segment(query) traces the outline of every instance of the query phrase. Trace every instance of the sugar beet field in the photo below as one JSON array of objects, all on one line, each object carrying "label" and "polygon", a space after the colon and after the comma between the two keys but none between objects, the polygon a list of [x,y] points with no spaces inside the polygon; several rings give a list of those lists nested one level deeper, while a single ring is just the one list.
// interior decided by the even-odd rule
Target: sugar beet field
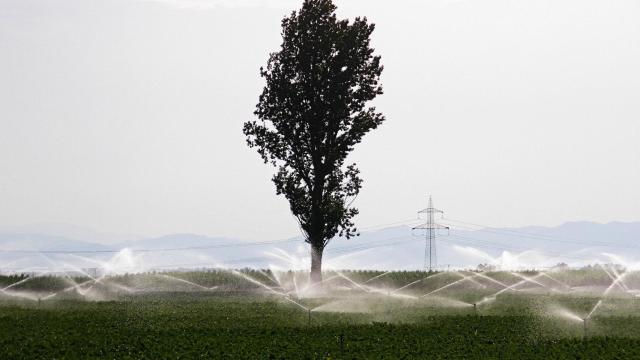
[{"label": "sugar beet field", "polygon": [[327,271],[322,285],[309,285],[308,273],[246,270],[221,270],[154,273],[93,277],[75,277],[58,274],[25,274],[0,277],[0,350],[3,359],[36,358],[127,358],[131,359],[188,358],[292,358],[327,359],[384,358],[640,358],[640,274],[613,267],[599,266],[577,270],[510,272],[475,272],[470,271],[422,272]]}]

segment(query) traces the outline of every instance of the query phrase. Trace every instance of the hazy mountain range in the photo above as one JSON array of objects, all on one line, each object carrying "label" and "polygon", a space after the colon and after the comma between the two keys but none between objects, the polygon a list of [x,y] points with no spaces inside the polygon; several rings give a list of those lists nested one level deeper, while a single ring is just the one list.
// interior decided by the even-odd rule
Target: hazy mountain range
[{"label": "hazy mountain range", "polygon": [[[53,224],[40,224],[27,226],[0,228],[0,271],[53,271],[94,268],[117,273],[179,268],[248,267],[291,269],[303,269],[308,267],[308,248],[300,238],[277,240],[244,240],[188,234],[175,234],[153,238],[102,233],[71,225]],[[629,223],[615,222],[604,224],[589,222],[571,222],[555,227],[532,226],[517,228],[481,228],[471,223],[450,223],[451,230],[439,230],[437,240],[437,263],[439,267],[475,267],[481,263],[503,268],[534,268],[547,267],[562,263],[579,266],[596,263],[618,263],[632,268],[640,265],[640,222]],[[359,237],[348,240],[339,238],[333,240],[325,251],[325,268],[378,269],[420,269],[424,266],[425,233],[403,225],[364,232]]]}]

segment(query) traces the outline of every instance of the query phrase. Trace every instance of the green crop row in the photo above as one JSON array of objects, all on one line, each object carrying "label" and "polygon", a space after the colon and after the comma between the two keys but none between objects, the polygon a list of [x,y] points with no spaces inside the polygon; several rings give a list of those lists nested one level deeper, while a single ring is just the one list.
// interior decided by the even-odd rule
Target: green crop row
[{"label": "green crop row", "polygon": [[640,356],[640,340],[633,336],[608,336],[605,327],[624,327],[631,333],[638,333],[638,319],[627,317],[598,319],[592,333],[583,339],[581,326],[569,324],[554,324],[547,320],[528,315],[476,315],[470,311],[447,315],[437,315],[421,308],[405,309],[403,321],[384,322],[385,315],[324,313],[312,313],[310,324],[307,312],[273,299],[242,297],[199,298],[184,295],[154,298],[136,298],[125,301],[94,302],[61,301],[29,306],[0,306],[0,347],[3,359],[105,358],[118,359],[200,358],[257,359],[279,358],[292,359],[377,359],[420,358],[439,359],[462,358],[492,359],[561,358],[636,358]]}]

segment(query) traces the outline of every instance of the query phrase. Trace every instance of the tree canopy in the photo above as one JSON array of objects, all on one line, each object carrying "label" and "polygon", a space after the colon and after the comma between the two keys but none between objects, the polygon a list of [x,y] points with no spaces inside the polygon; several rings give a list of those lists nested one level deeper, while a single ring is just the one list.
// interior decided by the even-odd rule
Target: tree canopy
[{"label": "tree canopy", "polygon": [[313,269],[313,252],[319,252],[320,258],[324,248],[335,235],[349,238],[357,234],[353,218],[359,211],[350,204],[359,192],[362,184],[356,164],[346,164],[347,156],[369,131],[378,127],[385,120],[384,116],[368,103],[383,92],[379,80],[383,67],[370,44],[370,38],[375,26],[359,16],[353,20],[338,20],[335,13],[336,7],[331,0],[305,0],[301,9],[282,20],[282,44],[279,51],[271,53],[266,67],[259,70],[266,83],[254,112],[259,120],[246,122],[243,130],[249,146],[256,148],[263,160],[278,169],[273,178],[277,194],[287,197],[291,209],[312,248],[312,273]]}]

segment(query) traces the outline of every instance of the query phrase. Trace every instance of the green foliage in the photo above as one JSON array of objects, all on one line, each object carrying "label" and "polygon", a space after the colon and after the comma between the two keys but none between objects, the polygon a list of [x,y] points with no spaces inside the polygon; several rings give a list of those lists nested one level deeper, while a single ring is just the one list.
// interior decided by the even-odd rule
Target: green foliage
[{"label": "green foliage", "polygon": [[40,290],[55,291],[59,291],[64,289],[75,283],[81,283],[90,279],[87,277],[71,277],[48,275],[41,276],[37,275],[19,274],[17,275],[4,276],[0,275],[0,287],[4,288],[10,286],[12,290],[27,290],[36,291]]},{"label": "green foliage", "polygon": [[[313,313],[311,327],[307,323],[307,314],[296,308],[272,299],[240,297],[201,297],[172,295],[153,299],[137,298],[115,302],[88,302],[66,301],[42,304],[38,307],[0,307],[0,347],[4,359],[39,358],[101,358],[124,359],[199,358],[255,359],[280,358],[288,359],[417,358],[524,358],[537,359],[554,358],[632,358],[640,356],[640,341],[633,337],[562,337],[552,333],[537,319],[528,315],[501,315],[477,316],[470,314],[420,316],[420,312],[406,313],[416,319],[412,322],[387,322],[364,315],[350,314]],[[617,326],[627,327],[627,331],[638,332],[636,318],[618,318],[610,320]]]},{"label": "green foliage", "polygon": [[[452,287],[432,297],[414,299],[387,297],[384,292],[418,281],[405,293],[421,294],[459,279],[454,273],[347,271],[341,273],[360,283],[367,282],[383,293],[365,293],[337,274],[328,272],[326,278],[336,289],[332,296],[304,299],[291,298],[314,310],[309,324],[309,314],[296,305],[250,281],[229,271],[214,270],[198,272],[175,272],[121,275],[107,278],[93,289],[89,298],[103,301],[79,301],[73,292],[41,301],[0,296],[0,350],[2,359],[38,358],[110,358],[117,359],[210,358],[249,359],[274,358],[344,359],[363,358],[523,358],[527,359],[598,358],[636,358],[640,356],[640,299],[619,295],[606,299],[588,322],[588,332],[585,338],[582,322],[556,317],[550,309],[567,309],[583,319],[600,297],[551,292],[504,292],[493,301],[475,308],[470,304],[496,291],[475,286]],[[0,276],[0,283],[5,287],[27,279],[12,289],[44,295],[73,283],[69,278],[45,276],[28,280],[26,275]],[[307,278],[308,273],[291,271],[275,274],[267,270],[243,269],[240,273],[283,291],[276,282],[291,283],[295,277]],[[599,273],[588,269],[552,273],[554,277],[575,286],[589,283],[589,276],[606,286]],[[488,274],[509,284],[519,281],[518,275],[503,272]],[[128,286],[135,292],[119,292],[114,296],[97,297],[103,289],[99,286],[106,286],[115,291]],[[639,280],[631,274],[626,278],[628,286],[636,288]],[[538,273],[528,272],[526,276],[534,277]],[[76,278],[79,284],[87,278]]]}]

